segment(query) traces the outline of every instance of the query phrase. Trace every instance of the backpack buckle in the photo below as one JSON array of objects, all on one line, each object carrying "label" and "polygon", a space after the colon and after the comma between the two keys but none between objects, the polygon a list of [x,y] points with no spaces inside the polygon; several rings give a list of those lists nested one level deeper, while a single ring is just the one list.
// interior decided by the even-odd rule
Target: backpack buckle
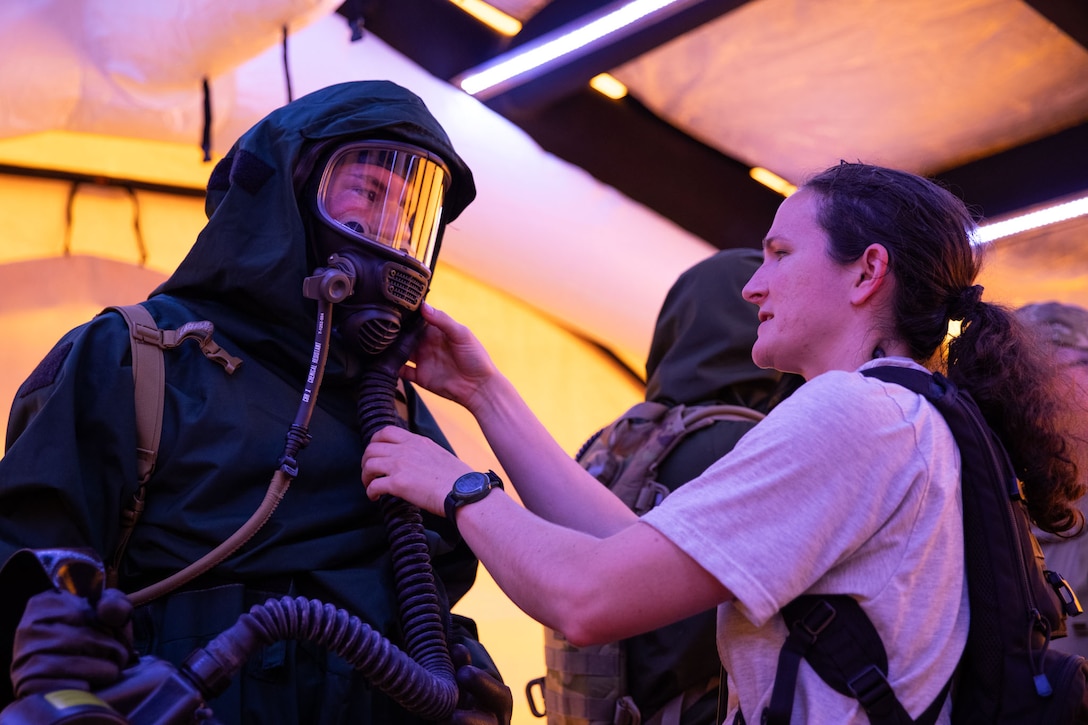
[{"label": "backpack buckle", "polygon": [[889,712],[893,703],[897,701],[884,672],[875,665],[870,665],[846,683],[849,690],[864,708],[867,713],[878,712]]},{"label": "backpack buckle", "polygon": [[797,621],[793,631],[799,635],[807,635],[808,644],[815,642],[819,634],[825,630],[836,617],[836,611],[832,605],[824,599],[819,599],[804,616]]},{"label": "backpack buckle", "polygon": [[1049,570],[1044,570],[1044,575],[1048,582],[1059,597],[1063,610],[1067,616],[1079,616],[1084,611],[1080,602],[1075,592],[1064,577],[1059,573]]}]

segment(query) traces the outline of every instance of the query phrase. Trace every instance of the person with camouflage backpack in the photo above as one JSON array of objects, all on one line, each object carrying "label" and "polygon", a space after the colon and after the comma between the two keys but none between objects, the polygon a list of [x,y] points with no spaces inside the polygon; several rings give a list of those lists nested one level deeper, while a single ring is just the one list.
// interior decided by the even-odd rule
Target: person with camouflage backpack
[{"label": "person with camouflage backpack", "polygon": [[[659,312],[646,365],[647,377],[645,399],[590,438],[575,457],[640,516],[729,451],[745,433],[803,380],[798,376],[756,367],[750,355],[759,321],[756,308],[742,299],[741,290],[763,259],[755,249],[728,249],[701,261],[681,274],[668,293]],[[715,646],[715,611],[708,611],[631,639],[590,647],[574,647],[555,630],[545,630],[547,675],[529,684],[541,688],[545,706],[543,713],[534,703],[534,710],[551,725],[646,723],[705,725],[716,722],[721,669]],[[541,698],[530,694],[531,703]]]}]

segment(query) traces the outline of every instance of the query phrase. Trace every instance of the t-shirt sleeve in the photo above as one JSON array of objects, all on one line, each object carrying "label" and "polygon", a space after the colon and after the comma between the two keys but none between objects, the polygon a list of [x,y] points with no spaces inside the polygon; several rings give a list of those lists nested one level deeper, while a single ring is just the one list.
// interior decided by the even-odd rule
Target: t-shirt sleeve
[{"label": "t-shirt sleeve", "polygon": [[924,462],[920,465],[910,406],[927,405],[920,397],[853,373],[832,371],[809,381],[746,435],[731,452],[643,517],[643,521],[663,534],[692,557],[735,595],[738,607],[753,624],[760,627],[785,604],[808,590],[828,572],[846,563],[891,518],[918,477],[925,475]]}]

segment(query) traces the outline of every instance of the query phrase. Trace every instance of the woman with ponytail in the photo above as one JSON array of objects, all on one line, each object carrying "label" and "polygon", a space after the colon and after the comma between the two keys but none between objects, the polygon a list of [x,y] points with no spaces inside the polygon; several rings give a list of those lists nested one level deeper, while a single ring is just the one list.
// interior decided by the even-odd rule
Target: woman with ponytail
[{"label": "woman with ponytail", "polygon": [[[828,255],[843,265],[856,260],[873,242],[885,247],[896,283],[890,309],[896,332],[908,348],[909,357],[945,374],[959,389],[969,392],[1011,456],[1034,522],[1044,531],[1054,533],[1076,528],[1082,519],[1073,503],[1084,493],[1083,470],[1080,482],[1070,453],[1069,430],[1060,430],[1067,386],[1056,374],[1045,351],[1037,344],[1035,331],[1025,326],[1013,310],[984,300],[983,287],[974,283],[980,268],[980,252],[970,242],[975,224],[962,202],[942,187],[912,174],[858,164],[840,164],[809,180],[805,187],[820,195],[818,222],[828,235]],[[944,345],[950,321],[958,322],[959,332]]]}]

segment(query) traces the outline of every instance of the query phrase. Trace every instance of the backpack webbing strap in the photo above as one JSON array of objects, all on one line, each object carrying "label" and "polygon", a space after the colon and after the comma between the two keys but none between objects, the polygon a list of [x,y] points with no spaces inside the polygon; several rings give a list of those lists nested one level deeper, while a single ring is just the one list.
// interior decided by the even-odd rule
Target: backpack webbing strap
[{"label": "backpack webbing strap", "polygon": [[129,327],[137,430],[137,478],[141,487],[148,481],[153,470],[161,437],[161,425],[164,403],[165,369],[161,346],[154,342],[158,329],[150,313],[140,305],[110,307],[106,309],[118,311],[124,318]]},{"label": "backpack webbing strap", "polygon": [[578,692],[556,692],[552,689],[545,688],[544,694],[546,707],[545,712],[554,716],[557,712],[569,718],[596,723],[612,723],[616,717],[618,707],[622,710],[622,706],[629,700],[619,702],[625,698],[594,698]]},{"label": "backpack webbing strap", "polygon": [[117,570],[135,525],[142,513],[145,505],[146,485],[153,471],[160,442],[164,403],[165,371],[162,347],[154,343],[158,329],[154,320],[145,307],[136,304],[125,306],[116,306],[105,308],[120,313],[129,327],[134,389],[136,432],[137,488],[129,506],[122,509],[119,541],[107,571],[109,587],[116,584]]},{"label": "backpack webbing strap", "polygon": [[[690,687],[674,697],[663,705],[653,716],[644,721],[642,725],[681,725],[684,720],[684,713],[709,694],[713,694],[716,698],[720,695],[722,688],[718,675],[709,680]],[[715,723],[722,722],[718,718]]]},{"label": "backpack webbing strap", "polygon": [[117,572],[133,530],[145,507],[146,486],[154,470],[161,439],[165,394],[165,365],[163,350],[175,347],[187,339],[197,339],[204,356],[223,367],[231,375],[243,361],[231,355],[212,340],[214,328],[211,322],[203,321],[186,323],[176,330],[160,330],[147,308],[138,304],[108,307],[102,312],[115,311],[122,315],[129,327],[134,392],[136,431],[137,487],[130,505],[122,509],[119,541],[113,557],[107,568],[107,586],[116,585]]},{"label": "backpack webbing strap", "polygon": [[644,401],[635,405],[613,422],[593,435],[579,450],[576,459],[583,467],[604,484],[634,512],[641,515],[658,505],[670,493],[670,489],[656,480],[658,467],[687,436],[721,421],[734,421],[754,425],[766,415],[746,407],[728,404],[684,405],[669,406],[655,401]]},{"label": "backpack webbing strap", "polygon": [[[576,721],[596,724],[613,723],[615,718],[628,719],[622,712],[626,703],[621,703],[623,692],[624,654],[618,642],[582,648],[572,647],[559,632],[545,627],[545,663],[548,673],[542,688],[546,712],[550,722],[565,722]],[[562,673],[561,677],[555,678],[553,673]]]},{"label": "backpack webbing strap", "polygon": [[782,608],[782,614],[790,632],[780,653],[772,696],[763,721],[769,725],[789,725],[800,662],[805,659],[824,682],[841,694],[858,700],[873,725],[931,725],[936,721],[947,693],[947,687],[917,720],[912,720],[896,696],[887,679],[888,658],[879,634],[856,600],[848,595],[802,595]]},{"label": "backpack webbing strap", "polygon": [[581,648],[567,651],[548,647],[545,651],[545,666],[551,669],[567,672],[574,675],[605,676],[611,676],[622,669],[621,656],[615,648],[610,651],[585,651]]},{"label": "backpack webbing strap", "polygon": [[659,466],[685,437],[693,433],[720,421],[748,422],[754,425],[767,416],[763,413],[748,407],[729,404],[715,404],[702,406],[684,406],[682,416],[677,420],[671,421],[673,427],[665,430],[664,434],[668,442],[648,468],[654,477]]}]

